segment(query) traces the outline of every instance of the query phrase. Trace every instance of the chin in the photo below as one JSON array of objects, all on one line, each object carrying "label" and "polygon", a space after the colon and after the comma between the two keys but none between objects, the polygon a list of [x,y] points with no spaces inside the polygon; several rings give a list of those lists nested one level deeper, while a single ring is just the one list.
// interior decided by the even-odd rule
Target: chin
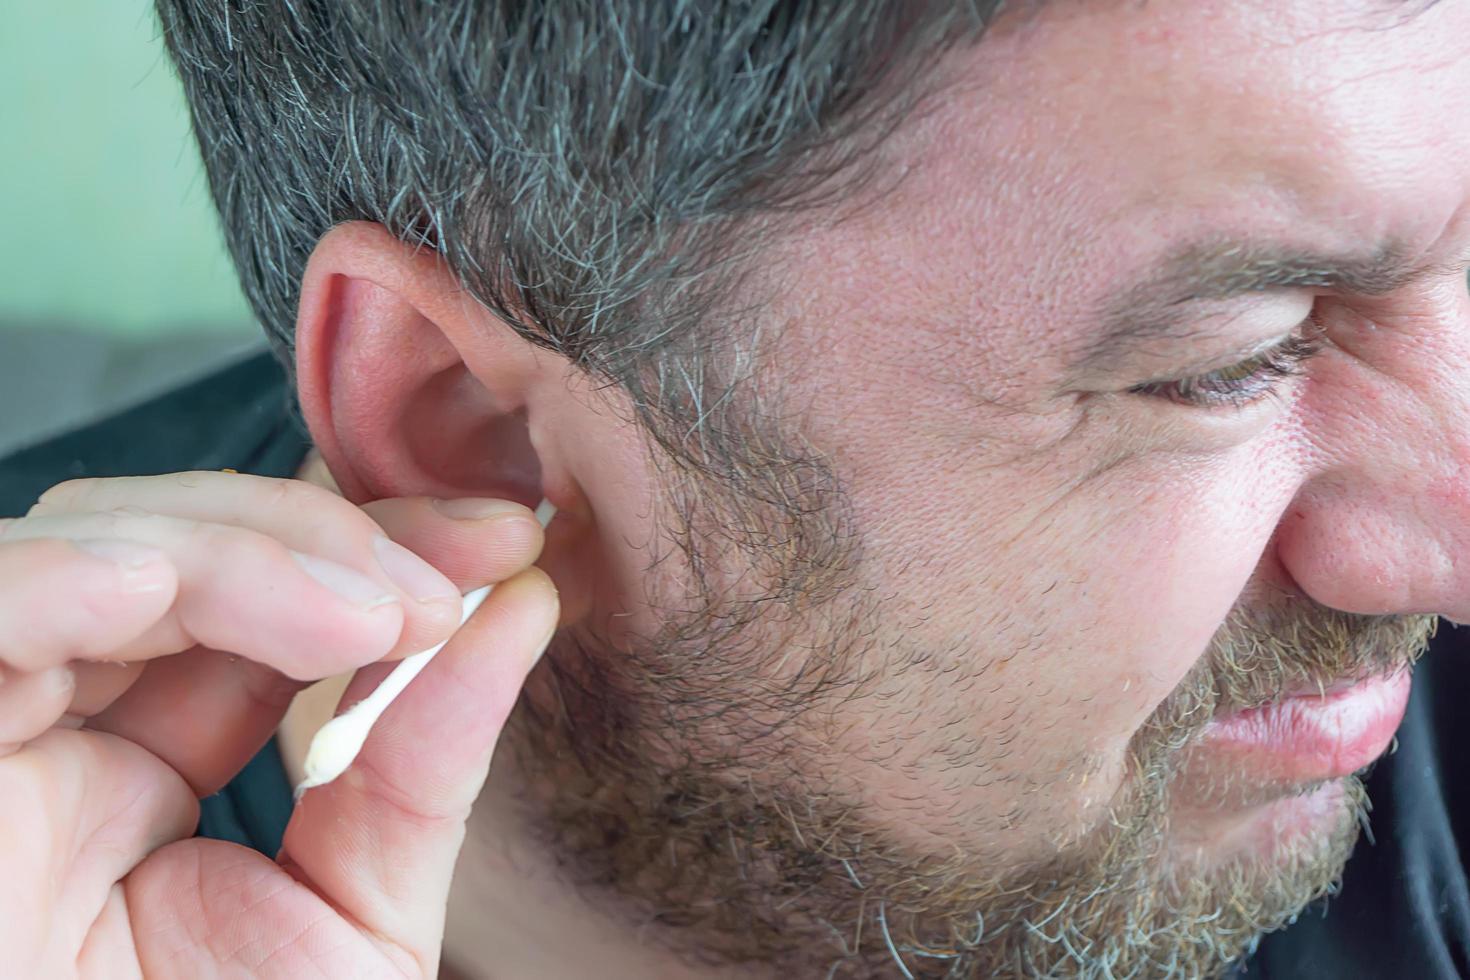
[{"label": "chin", "polygon": [[1365,799],[1361,782],[1353,775],[1290,788],[1274,787],[1257,791],[1256,799],[1237,799],[1215,807],[1187,806],[1175,810],[1170,817],[1170,865],[1176,874],[1215,874],[1245,871],[1264,876],[1295,871],[1311,865],[1315,872],[1340,871],[1355,844]]}]

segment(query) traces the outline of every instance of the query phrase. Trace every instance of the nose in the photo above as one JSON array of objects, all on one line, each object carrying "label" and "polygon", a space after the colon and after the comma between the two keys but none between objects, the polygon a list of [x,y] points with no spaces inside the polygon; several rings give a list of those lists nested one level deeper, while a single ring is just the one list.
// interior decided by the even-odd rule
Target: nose
[{"label": "nose", "polygon": [[[1285,569],[1316,602],[1349,612],[1369,614],[1437,614],[1458,622],[1470,622],[1470,293],[1461,279],[1454,288],[1423,289],[1381,305],[1372,318],[1341,316],[1346,344],[1323,355],[1323,371],[1313,374],[1299,407],[1308,475],[1277,528],[1277,557]],[[1325,321],[1330,334],[1334,332],[1330,310]]]}]

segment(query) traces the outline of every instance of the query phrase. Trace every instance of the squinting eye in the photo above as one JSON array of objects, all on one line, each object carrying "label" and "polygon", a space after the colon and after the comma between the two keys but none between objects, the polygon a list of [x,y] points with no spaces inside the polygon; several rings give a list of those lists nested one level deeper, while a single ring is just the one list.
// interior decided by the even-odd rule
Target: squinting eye
[{"label": "squinting eye", "polygon": [[1285,381],[1299,373],[1303,364],[1322,349],[1323,341],[1313,322],[1309,321],[1282,342],[1237,364],[1204,374],[1169,381],[1151,382],[1128,389],[1131,393],[1163,398],[1183,405],[1210,408],[1227,406],[1243,408],[1279,392]]}]

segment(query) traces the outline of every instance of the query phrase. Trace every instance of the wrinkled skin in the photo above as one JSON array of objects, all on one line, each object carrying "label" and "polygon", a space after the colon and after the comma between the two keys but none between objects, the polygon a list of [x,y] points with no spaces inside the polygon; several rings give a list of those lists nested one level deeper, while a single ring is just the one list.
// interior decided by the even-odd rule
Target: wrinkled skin
[{"label": "wrinkled skin", "polygon": [[[1174,711],[1191,697],[1211,712],[1280,695],[1292,685],[1407,663],[1437,615],[1468,619],[1470,572],[1454,559],[1470,541],[1470,380],[1470,4],[1448,0],[1435,6],[1301,1],[1057,6],[946,60],[942,94],[883,147],[884,165],[905,177],[841,221],[807,215],[766,249],[772,332],[759,383],[842,491],[841,527],[851,532],[842,588],[821,602],[770,610],[734,635],[679,611],[689,571],[650,512],[661,479],[603,391],[593,396],[555,356],[529,352],[483,312],[454,304],[443,271],[370,229],[338,228],[314,255],[300,331],[303,405],[325,460],[350,498],[422,486],[491,492],[500,476],[450,462],[457,434],[484,435],[518,408],[563,524],[542,559],[574,615],[507,738],[517,750],[481,799],[450,912],[448,957],[481,976],[890,976],[1001,971],[1086,972],[1080,963],[1000,938],[945,961],[914,955],[964,937],[960,922],[1037,922],[1048,912],[1143,973],[1208,972],[1246,946],[1187,923],[1184,938],[1099,935],[1175,905],[1206,913],[1229,896],[1259,903],[1246,924],[1273,925],[1333,877],[1353,839],[1355,784],[1342,778],[1304,786],[1197,751],[1185,761],[1166,750],[1202,724]],[[1316,280],[1188,306],[1184,337],[1139,339],[1105,364],[1077,364],[1103,331],[1103,311],[1181,243],[1229,238],[1346,257],[1396,251],[1418,273],[1376,296]],[[1310,319],[1323,347],[1298,374],[1233,405],[1182,405],[1167,383],[1236,364]],[[1233,613],[1256,638],[1285,637],[1251,681],[1225,667],[1222,626]],[[719,580],[749,598],[771,585],[704,540]],[[452,400],[428,381],[456,371],[493,394]],[[412,323],[416,358],[395,358],[395,335]],[[874,918],[884,901],[911,912],[898,923]]]},{"label": "wrinkled skin", "polygon": [[[557,616],[555,588],[534,562],[542,534],[529,510],[496,500],[498,519],[453,520],[427,499],[379,500],[359,508],[307,483],[230,473],[191,472],[136,478],[73,480],[51,487],[23,517],[0,520],[0,826],[0,943],[6,951],[0,973],[14,977],[435,976],[438,971],[445,901],[469,806],[483,781],[504,717]],[[449,638],[455,638],[384,716],[356,766],[335,783],[311,791],[296,808],[277,856],[194,836],[202,798],[217,791],[259,750],[306,681],[367,665],[348,697],[357,701],[404,655]],[[461,592],[494,583],[497,590],[457,634]]]}]

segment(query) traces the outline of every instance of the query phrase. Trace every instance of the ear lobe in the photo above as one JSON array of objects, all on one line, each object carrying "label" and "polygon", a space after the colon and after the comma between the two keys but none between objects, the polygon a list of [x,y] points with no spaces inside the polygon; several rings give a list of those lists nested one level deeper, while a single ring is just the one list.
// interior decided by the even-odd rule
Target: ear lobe
[{"label": "ear lobe", "polygon": [[357,502],[409,495],[501,497],[534,507],[544,495],[542,468],[529,430],[526,397],[536,362],[525,355],[526,342],[477,303],[466,302],[461,285],[435,253],[401,243],[377,225],[358,223],[334,227],[319,243],[304,274],[296,337],[297,378],[303,415],[312,436],[347,499]]}]

